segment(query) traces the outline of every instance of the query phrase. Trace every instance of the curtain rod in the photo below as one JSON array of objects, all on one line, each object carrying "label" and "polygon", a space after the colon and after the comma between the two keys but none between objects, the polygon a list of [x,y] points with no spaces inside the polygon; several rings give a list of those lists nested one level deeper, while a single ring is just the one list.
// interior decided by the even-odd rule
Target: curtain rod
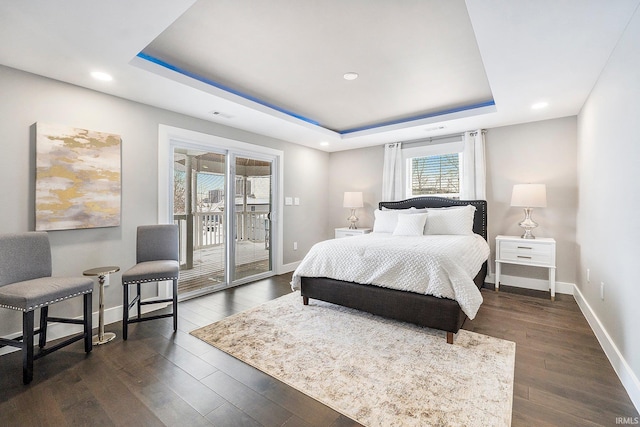
[{"label": "curtain rod", "polygon": [[452,137],[464,136],[465,132],[459,132],[461,133],[450,134],[431,137],[424,139],[412,141],[407,141],[407,143],[413,142],[428,141],[430,142],[433,141],[441,139],[454,138]]},{"label": "curtain rod", "polygon": [[[472,131],[471,130],[470,135],[473,136],[477,135],[477,131]],[[483,133],[481,134],[485,134],[487,130],[485,129],[481,129],[479,130]]]},{"label": "curtain rod", "polygon": [[[402,141],[403,144],[410,144],[424,142],[430,142],[442,139],[454,138],[455,137],[464,136],[465,132],[456,133],[431,137],[418,139],[414,140]],[[475,136],[477,133],[477,131],[470,131],[471,136]],[[486,133],[486,129],[479,130],[484,134]]]},{"label": "curtain rod", "polygon": [[[465,132],[461,132],[457,133],[451,134],[431,137],[413,140],[395,142],[391,143],[386,143],[385,146],[393,146],[396,144],[400,144],[405,146],[423,143],[430,143],[437,140],[446,139],[464,136]],[[471,131],[469,135],[474,136],[477,134],[477,131]],[[486,134],[486,129],[481,129],[482,134]]]},{"label": "curtain rod", "polygon": [[434,145],[438,143],[437,141],[449,139],[460,138],[461,141],[464,137],[464,133],[458,133],[454,134],[444,135],[412,140],[401,142],[402,148],[407,148],[413,146],[429,145],[433,143]]}]

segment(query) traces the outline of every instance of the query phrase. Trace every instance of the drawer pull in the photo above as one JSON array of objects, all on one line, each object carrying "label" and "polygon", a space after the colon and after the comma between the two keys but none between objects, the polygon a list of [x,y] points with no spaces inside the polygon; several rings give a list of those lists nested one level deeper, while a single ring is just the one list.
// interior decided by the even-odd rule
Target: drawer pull
[{"label": "drawer pull", "polygon": [[532,257],[528,256],[522,256],[518,255],[517,258],[530,259],[532,259]]},{"label": "drawer pull", "polygon": [[528,247],[518,246],[517,249],[529,249],[529,250],[533,249],[532,247]]}]

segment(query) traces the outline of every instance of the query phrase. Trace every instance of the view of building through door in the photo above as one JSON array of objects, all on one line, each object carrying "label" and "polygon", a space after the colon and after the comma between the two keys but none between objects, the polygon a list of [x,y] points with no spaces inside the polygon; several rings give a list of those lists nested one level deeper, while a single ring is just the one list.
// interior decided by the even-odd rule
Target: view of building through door
[{"label": "view of building through door", "polygon": [[[218,153],[196,151],[174,147],[173,194],[174,222],[180,226],[180,261],[181,269],[178,287],[181,295],[193,295],[224,288],[242,279],[271,271],[270,230],[269,217],[271,202],[271,162]],[[233,160],[235,165],[228,174],[226,162]],[[227,212],[226,206],[230,199],[235,206]],[[227,198],[227,188],[231,188],[234,198]],[[226,235],[234,235],[229,240]]]},{"label": "view of building through door", "polygon": [[199,153],[176,148],[174,153],[173,192],[174,221],[179,225],[180,237],[180,260],[181,270],[179,284],[179,293],[186,293],[212,287],[224,285],[226,277],[225,270],[226,253],[225,249],[224,202],[226,178],[225,155],[214,153]]},{"label": "view of building through door", "polygon": [[236,280],[271,271],[270,242],[270,219],[272,192],[271,190],[272,162],[244,157],[236,157],[235,168],[235,209],[236,227],[235,270],[234,279]]}]

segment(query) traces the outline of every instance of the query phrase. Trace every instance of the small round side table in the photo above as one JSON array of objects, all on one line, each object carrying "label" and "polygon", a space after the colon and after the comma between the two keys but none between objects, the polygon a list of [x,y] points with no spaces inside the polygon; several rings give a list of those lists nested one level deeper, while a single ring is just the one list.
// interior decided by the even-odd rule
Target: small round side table
[{"label": "small round side table", "polygon": [[86,270],[83,273],[84,276],[97,276],[99,284],[99,317],[98,334],[93,336],[92,340],[94,345],[99,345],[108,343],[116,337],[116,333],[110,332],[104,333],[104,285],[106,276],[112,273],[118,272],[121,269],[117,266],[108,266],[104,267],[100,267]]}]

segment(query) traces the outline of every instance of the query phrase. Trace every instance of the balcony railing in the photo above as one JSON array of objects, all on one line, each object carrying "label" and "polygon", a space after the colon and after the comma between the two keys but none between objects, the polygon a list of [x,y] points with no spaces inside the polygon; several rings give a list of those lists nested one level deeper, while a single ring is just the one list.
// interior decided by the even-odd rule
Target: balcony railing
[{"label": "balcony railing", "polygon": [[[224,217],[223,213],[199,212],[194,215],[194,248],[197,249],[205,248],[224,243],[225,231]],[[235,237],[239,240],[246,240],[257,242],[268,240],[268,225],[267,223],[268,213],[248,212],[240,212],[236,214]]]},{"label": "balcony railing", "polygon": [[[180,264],[190,267],[193,252],[189,253],[188,247],[192,245],[193,251],[225,244],[225,229],[224,214],[220,212],[197,212],[192,215],[193,227],[191,236],[188,229],[189,215],[174,215],[174,222],[179,225],[180,237]],[[266,250],[269,246],[269,227],[268,212],[236,212],[235,238],[239,241],[264,242]]]}]

